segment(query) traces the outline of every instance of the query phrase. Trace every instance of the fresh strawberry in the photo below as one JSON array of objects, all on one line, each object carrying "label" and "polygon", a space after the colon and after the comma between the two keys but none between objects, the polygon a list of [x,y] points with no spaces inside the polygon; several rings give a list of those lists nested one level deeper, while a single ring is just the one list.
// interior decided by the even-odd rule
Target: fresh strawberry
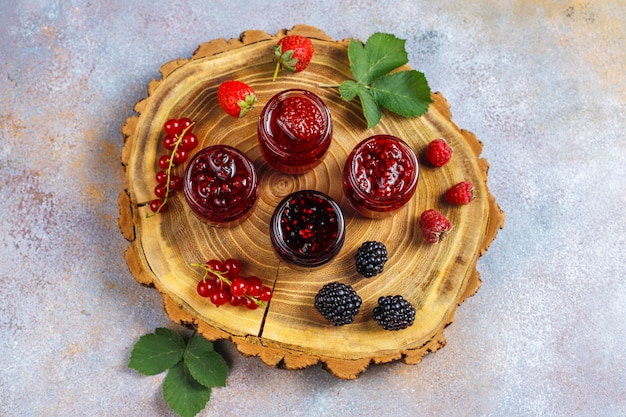
[{"label": "fresh strawberry", "polygon": [[281,133],[284,133],[286,137],[281,139],[287,144],[294,140],[299,142],[308,141],[317,141],[325,128],[325,122],[319,108],[308,98],[295,96],[286,98],[283,102],[278,114],[277,121],[276,121]]},{"label": "fresh strawberry", "polygon": [[240,81],[230,80],[222,82],[220,85],[217,92],[219,104],[226,113],[234,117],[242,118],[253,107],[256,102],[256,95],[252,88],[245,83]]},{"label": "fresh strawberry", "polygon": [[428,243],[435,244],[442,240],[444,240],[447,234],[452,228],[452,226],[448,219],[442,214],[433,209],[429,209],[422,213],[420,219],[420,226],[424,238]]},{"label": "fresh strawberry", "polygon": [[452,150],[446,141],[442,138],[438,138],[430,142],[427,148],[426,153],[426,158],[429,163],[435,167],[439,167],[443,166],[449,162],[451,158],[452,154]]},{"label": "fresh strawberry", "polygon": [[447,202],[452,204],[459,205],[463,205],[468,204],[475,198],[474,187],[472,183],[467,181],[463,181],[453,186],[445,193],[444,197]]},{"label": "fresh strawberry", "polygon": [[273,80],[277,78],[279,69],[282,68],[292,72],[300,72],[307,68],[310,62],[314,52],[314,48],[311,40],[305,37],[297,35],[290,35],[280,39],[275,47],[275,54],[274,59],[276,63],[276,68],[274,73]]}]

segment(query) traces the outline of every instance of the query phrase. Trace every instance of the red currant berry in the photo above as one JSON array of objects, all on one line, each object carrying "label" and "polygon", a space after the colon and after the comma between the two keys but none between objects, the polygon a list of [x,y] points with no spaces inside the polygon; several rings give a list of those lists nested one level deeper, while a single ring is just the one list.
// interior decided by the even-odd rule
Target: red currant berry
[{"label": "red currant berry", "polygon": [[164,147],[168,150],[173,150],[175,147],[178,140],[174,135],[166,135],[163,139],[163,143]]},{"label": "red currant berry", "polygon": [[213,288],[212,290],[209,297],[211,302],[217,306],[220,306],[225,304],[229,302],[230,296],[227,290],[223,288]]},{"label": "red currant berry", "polygon": [[233,306],[237,306],[241,305],[244,300],[244,298],[240,296],[236,296],[231,293],[230,297],[229,298],[229,304]]},{"label": "red currant berry", "polygon": [[224,261],[224,267],[228,274],[233,277],[239,274],[241,267],[239,261],[233,258],[231,258]]},{"label": "red currant berry", "polygon": [[[178,120],[180,126],[180,130],[182,131],[185,129],[189,128],[192,124],[193,123],[191,119],[185,117]],[[186,131],[188,132],[192,131],[191,130],[191,128]]]},{"label": "red currant berry", "polygon": [[259,298],[260,301],[267,302],[272,298],[273,292],[271,288],[263,285],[261,293],[258,298]]},{"label": "red currant berry", "polygon": [[249,309],[252,310],[256,310],[259,306],[259,305],[255,299],[250,297],[245,297],[243,301],[244,301],[244,305]]},{"label": "red currant berry", "polygon": [[156,175],[156,180],[158,184],[164,185],[168,182],[167,181],[168,176],[166,171],[162,170],[160,171],[158,171]]},{"label": "red currant berry", "polygon": [[154,194],[158,197],[162,199],[167,195],[167,190],[165,186],[160,184],[156,186],[154,190]]},{"label": "red currant berry", "polygon": [[167,135],[175,135],[181,132],[181,125],[179,120],[177,119],[168,119],[164,124],[163,129]]},{"label": "red currant berry", "polygon": [[225,269],[223,263],[218,260],[212,259],[214,260],[209,260],[206,264],[206,265],[210,270],[220,272],[225,272]]},{"label": "red currant berry", "polygon": [[241,296],[245,295],[248,289],[248,283],[243,277],[237,276],[231,281],[230,291],[231,295],[237,296],[241,297]]},{"label": "red currant berry", "polygon": [[262,291],[263,285],[261,279],[255,276],[252,276],[248,278],[248,285],[247,294],[253,297],[259,297]]},{"label": "red currant berry", "polygon": [[212,281],[208,280],[202,280],[198,282],[197,287],[197,292],[200,296],[205,297],[209,297],[214,287],[214,283]]},{"label": "red currant berry", "polygon": [[181,141],[180,147],[184,150],[189,151],[190,151],[196,148],[199,142],[197,137],[195,134],[187,132],[184,136]]},{"label": "red currant berry", "polygon": [[177,191],[182,189],[183,187],[183,183],[182,179],[178,176],[171,176],[169,186],[170,190],[172,190]]},{"label": "red currant berry", "polygon": [[158,165],[161,169],[166,170],[169,168],[170,160],[170,156],[168,155],[162,155],[158,160]]},{"label": "red currant berry", "polygon": [[182,149],[178,149],[174,154],[172,158],[175,164],[181,164],[185,162],[188,156],[188,152],[186,150]]},{"label": "red currant berry", "polygon": [[150,202],[150,208],[152,212],[157,213],[161,213],[165,211],[167,206],[165,205],[163,200],[161,199],[155,199]]}]

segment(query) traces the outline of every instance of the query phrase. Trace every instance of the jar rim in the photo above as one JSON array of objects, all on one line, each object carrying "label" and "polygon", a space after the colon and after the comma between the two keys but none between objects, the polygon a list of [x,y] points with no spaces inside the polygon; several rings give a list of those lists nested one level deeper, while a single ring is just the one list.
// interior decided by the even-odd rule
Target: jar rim
[{"label": "jar rim", "polygon": [[[416,189],[419,177],[419,162],[415,153],[408,143],[401,139],[395,136],[386,134],[379,134],[368,137],[357,144],[350,153],[346,161],[344,169],[344,186],[349,185],[351,191],[358,202],[367,208],[374,211],[385,211],[392,206],[404,205],[413,195]],[[382,197],[374,196],[366,192],[359,186],[354,172],[356,167],[356,157],[367,145],[381,139],[390,140],[398,145],[403,154],[414,168],[409,184],[405,185],[400,192],[388,197]],[[349,184],[345,184],[346,180]]]},{"label": "jar rim", "polygon": [[[328,107],[319,96],[309,90],[298,88],[293,88],[281,91],[270,98],[262,110],[259,118],[258,127],[259,132],[264,131],[264,144],[272,153],[280,158],[288,158],[291,156],[306,155],[319,148],[317,158],[324,154],[328,147],[321,146],[326,142],[333,132],[332,116]],[[272,134],[270,114],[274,111],[281,100],[294,96],[304,96],[311,100],[320,111],[325,122],[325,125],[317,140],[304,150],[291,150],[287,151],[279,146],[276,141],[276,136]]]},{"label": "jar rim", "polygon": [[[255,166],[245,153],[230,145],[218,144],[203,148],[195,154],[186,167],[184,178],[184,194],[188,203],[194,212],[209,221],[223,223],[229,222],[237,219],[249,211],[254,205],[258,196],[258,175]],[[228,205],[224,208],[216,208],[200,204],[191,189],[193,182],[191,178],[193,169],[199,159],[219,150],[224,150],[237,157],[245,169],[247,178],[249,178],[249,183],[246,188],[240,204]]]},{"label": "jar rim", "polygon": [[[337,202],[327,194],[316,190],[307,189],[294,192],[283,198],[274,211],[270,223],[270,235],[273,246],[280,256],[291,263],[301,266],[314,267],[322,265],[326,263],[336,255],[342,247],[345,240],[345,222],[342,210]],[[321,198],[323,202],[331,207],[337,220],[337,233],[334,239],[324,250],[318,252],[307,254],[297,252],[286,244],[280,222],[286,208],[289,208],[289,202],[293,199],[304,195]]]}]

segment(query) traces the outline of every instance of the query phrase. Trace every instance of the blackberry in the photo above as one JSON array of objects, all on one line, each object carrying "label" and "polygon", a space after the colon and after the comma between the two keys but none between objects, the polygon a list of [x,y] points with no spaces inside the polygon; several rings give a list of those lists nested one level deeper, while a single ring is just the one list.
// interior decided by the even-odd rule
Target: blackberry
[{"label": "blackberry", "polygon": [[351,286],[336,282],[331,282],[323,286],[316,295],[314,304],[317,310],[329,321],[336,326],[351,323],[359,311],[362,302],[361,298]]},{"label": "blackberry", "polygon": [[357,251],[356,256],[355,254],[356,268],[357,272],[367,278],[370,278],[382,272],[388,256],[387,250],[384,244],[376,241],[365,241]]},{"label": "blackberry", "polygon": [[380,297],[378,300],[378,306],[373,309],[373,317],[376,322],[386,330],[399,330],[407,328],[413,324],[416,312],[414,307],[400,295],[390,296]]}]

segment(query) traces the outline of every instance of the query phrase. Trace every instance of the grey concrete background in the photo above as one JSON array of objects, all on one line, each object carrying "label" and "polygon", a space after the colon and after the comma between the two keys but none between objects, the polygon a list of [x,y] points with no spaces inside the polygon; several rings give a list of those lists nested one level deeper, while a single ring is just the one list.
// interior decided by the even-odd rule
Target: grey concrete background
[{"label": "grey concrete background", "polygon": [[213,39],[238,37],[245,29],[262,29],[272,34],[300,23],[317,26],[334,38],[366,38],[375,31],[391,32],[406,40],[411,65],[425,73],[434,91],[441,91],[451,104],[454,122],[481,138],[490,167],[489,186],[507,215],[506,225],[478,266],[484,284],[478,293],[463,304],[447,333],[448,345],[415,367],[398,363],[370,367],[357,381],[340,381],[318,366],[297,372],[269,368],[256,358],[243,358],[229,342],[217,342],[231,366],[227,387],[216,389],[202,416],[626,416],[626,265],[626,85],[625,4],[624,0],[506,1],[334,1],[276,0],[272,2],[171,0],[167,1],[10,0],[0,3],[0,185],[0,416],[172,416],[161,396],[162,376],[144,377],[127,368],[131,348],[138,337],[161,325],[181,330],[165,316],[158,292],[137,285],[121,256],[127,245],[118,230],[117,196],[123,185],[121,127],[163,63],[180,57],[189,58],[199,43]]}]

